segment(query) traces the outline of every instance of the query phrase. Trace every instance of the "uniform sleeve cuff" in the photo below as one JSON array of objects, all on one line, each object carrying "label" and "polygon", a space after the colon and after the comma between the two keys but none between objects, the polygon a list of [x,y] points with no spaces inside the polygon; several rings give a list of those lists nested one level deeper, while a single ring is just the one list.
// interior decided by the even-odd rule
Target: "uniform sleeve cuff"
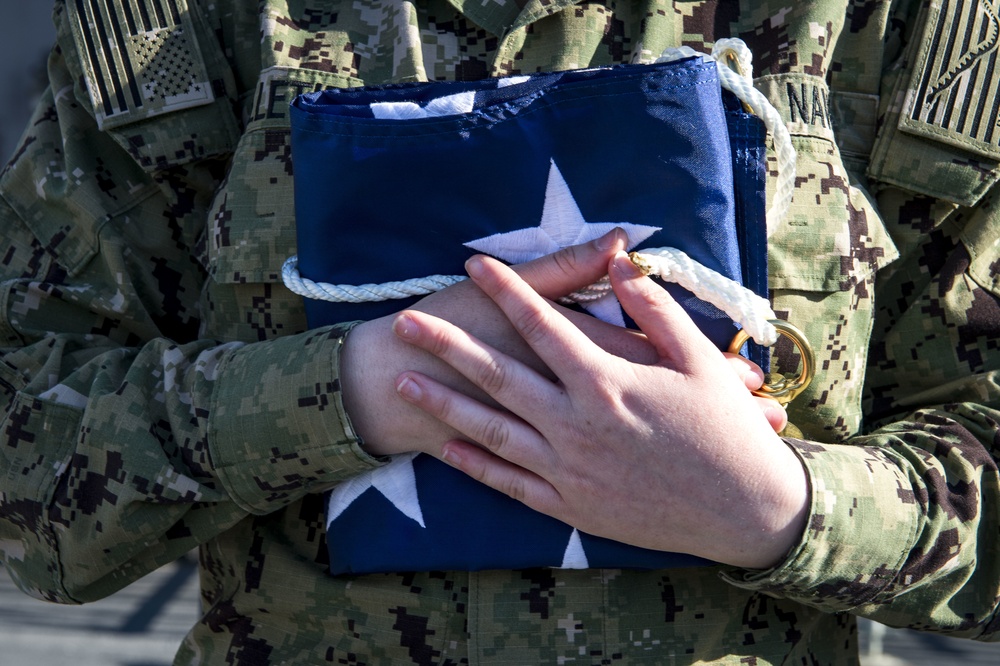
[{"label": "uniform sleeve cuff", "polygon": [[895,580],[916,538],[921,510],[907,476],[890,451],[875,447],[823,444],[787,439],[788,443],[801,459],[807,472],[811,489],[810,517],[802,540],[777,567],[765,571],[731,570],[722,575],[736,586],[797,601],[828,612],[842,612],[875,600]]},{"label": "uniform sleeve cuff", "polygon": [[227,357],[219,369],[209,421],[210,452],[216,472],[233,500],[246,510],[259,515],[272,512],[308,494],[327,490],[341,481],[381,464],[363,450],[343,406],[339,375],[339,355],[343,340],[350,326],[320,329],[263,343],[246,345]]}]

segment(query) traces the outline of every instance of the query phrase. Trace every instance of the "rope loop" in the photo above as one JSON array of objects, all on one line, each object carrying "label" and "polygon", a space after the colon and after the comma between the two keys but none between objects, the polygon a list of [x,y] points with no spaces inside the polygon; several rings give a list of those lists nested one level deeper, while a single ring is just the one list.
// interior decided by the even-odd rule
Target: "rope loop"
[{"label": "rope loop", "polygon": [[[758,296],[738,283],[700,264],[681,251],[674,248],[655,248],[629,254],[632,260],[646,275],[655,275],[666,281],[679,284],[699,298],[714,305],[740,324],[750,337],[760,344],[770,347],[777,341],[777,333],[770,321],[776,317],[767,300]],[[297,269],[297,256],[292,256],[283,264],[282,275],[284,283],[294,294],[329,302],[357,303],[381,301],[426,295],[465,280],[465,276],[432,275],[421,279],[378,284],[344,285],[317,283],[302,277]],[[606,278],[559,301],[566,303],[586,304],[605,296],[612,290]]]},{"label": "rope loop", "polygon": [[284,262],[282,269],[282,278],[286,287],[295,294],[305,297],[328,302],[355,303],[376,302],[406,298],[414,296],[425,296],[467,279],[465,276],[434,275],[402,281],[396,281],[377,284],[373,283],[357,285],[318,283],[301,276],[298,270],[298,255],[293,255]]},{"label": "rope loop", "polygon": [[630,260],[646,275],[655,275],[666,281],[680,285],[702,300],[715,306],[740,325],[745,333],[759,344],[769,347],[777,343],[778,333],[771,321],[777,318],[768,300],[759,296],[749,289],[693,260],[685,253],[675,248],[663,247],[629,253]]}]

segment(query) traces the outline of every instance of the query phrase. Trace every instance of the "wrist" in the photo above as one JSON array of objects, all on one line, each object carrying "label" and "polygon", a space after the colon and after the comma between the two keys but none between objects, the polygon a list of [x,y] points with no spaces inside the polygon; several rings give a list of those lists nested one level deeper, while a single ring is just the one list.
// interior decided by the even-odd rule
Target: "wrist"
[{"label": "wrist", "polygon": [[807,473],[798,456],[784,440],[776,438],[775,455],[767,457],[755,501],[751,503],[753,519],[749,520],[745,534],[746,544],[743,561],[731,563],[747,568],[764,569],[778,565],[800,541],[806,528],[810,504],[810,491]]},{"label": "wrist", "polygon": [[378,446],[373,444],[377,439],[374,426],[378,417],[373,407],[378,403],[365,393],[370,383],[373,370],[365,357],[365,350],[370,349],[375,345],[376,325],[372,322],[362,322],[353,328],[344,339],[340,354],[340,376],[342,405],[363,450],[370,455],[377,456],[389,455],[387,451],[380,451]]}]

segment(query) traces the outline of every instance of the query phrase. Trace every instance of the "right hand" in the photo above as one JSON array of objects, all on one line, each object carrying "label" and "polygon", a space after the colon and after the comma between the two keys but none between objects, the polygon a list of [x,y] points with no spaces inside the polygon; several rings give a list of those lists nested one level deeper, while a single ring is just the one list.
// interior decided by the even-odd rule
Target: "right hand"
[{"label": "right hand", "polygon": [[[364,443],[364,449],[374,456],[420,451],[439,456],[444,442],[460,437],[459,433],[399,397],[394,384],[405,369],[420,372],[484,402],[490,399],[454,370],[432,355],[400,341],[391,329],[395,314],[360,324],[349,333],[341,353],[341,380],[344,404],[355,431]],[[551,377],[550,372],[513,328],[495,303],[469,280],[426,297],[411,307],[447,321],[504,353]],[[592,284],[607,274],[609,261],[625,244],[625,233],[615,229],[602,239],[571,247],[515,267],[515,271],[543,297],[555,299]],[[567,310],[564,314],[599,346],[608,352],[637,363],[653,364],[657,361],[657,352],[640,332],[611,325],[584,314]],[[731,365],[750,390],[759,388],[764,376],[757,366],[738,356],[730,356]],[[776,431],[784,426],[784,411],[774,401],[761,399],[759,403]]]},{"label": "right hand", "polygon": [[448,322],[411,309],[397,316],[395,329],[400,338],[442,359],[492,396],[503,408],[487,405],[419,373],[407,372],[401,378],[399,394],[464,435],[443,445],[443,459],[476,480],[537,510],[589,533],[640,547],[689,553],[723,563],[756,568],[772,567],[797,543],[805,526],[809,496],[807,476],[797,455],[776,435],[727,359],[697,327],[678,302],[638,270],[623,252],[615,258],[610,281],[621,303],[660,354],[658,363],[635,363],[606,352],[506,266],[491,258],[475,257],[466,264],[477,285],[503,309],[512,324],[557,376],[555,381],[488,346]]}]

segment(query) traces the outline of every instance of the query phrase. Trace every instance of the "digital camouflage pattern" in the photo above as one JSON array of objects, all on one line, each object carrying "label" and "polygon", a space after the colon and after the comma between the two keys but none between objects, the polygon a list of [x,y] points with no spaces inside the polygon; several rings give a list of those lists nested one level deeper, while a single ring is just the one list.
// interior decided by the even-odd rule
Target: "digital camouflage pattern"
[{"label": "digital camouflage pattern", "polygon": [[[998,637],[1000,455],[1000,219],[996,0],[771,2],[568,2],[560,0],[394,2],[139,0],[117,3],[66,0],[55,3],[59,39],[49,65],[50,88],[0,179],[0,216],[3,226],[0,390],[4,404],[0,458],[0,557],[23,590],[42,599],[73,604],[101,598],[196,546],[200,548],[203,616],[182,645],[175,663],[496,664],[726,663],[857,664],[855,614],[894,624],[989,640]],[[808,531],[784,563],[770,572],[712,568],[641,573],[609,570],[391,574],[340,579],[328,576],[320,492],[379,463],[361,450],[340,404],[337,359],[347,325],[306,331],[301,301],[280,285],[280,263],[295,250],[287,105],[296,93],[331,86],[492,76],[648,59],[680,43],[704,50],[724,35],[743,38],[754,52],[758,85],[784,114],[799,153],[797,189],[791,215],[770,241],[771,283],[776,311],[807,331],[820,360],[817,380],[789,409],[807,440],[791,441],[809,472],[813,496]],[[793,347],[778,345],[774,364],[787,371],[797,364]]]}]

